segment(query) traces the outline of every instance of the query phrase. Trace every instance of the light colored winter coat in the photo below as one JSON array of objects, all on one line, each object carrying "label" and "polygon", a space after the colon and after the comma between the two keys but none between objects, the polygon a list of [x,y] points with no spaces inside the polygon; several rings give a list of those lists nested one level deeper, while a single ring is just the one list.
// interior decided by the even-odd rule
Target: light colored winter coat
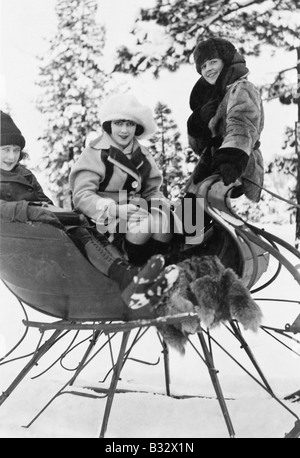
[{"label": "light colored winter coat", "polygon": [[[121,203],[127,203],[131,200],[141,197],[148,202],[152,199],[165,199],[160,189],[162,182],[162,176],[153,158],[148,149],[139,143],[135,137],[132,158],[128,159],[124,153],[118,148],[110,136],[105,131],[102,136],[93,141],[82,153],[72,168],[70,175],[70,187],[73,194],[73,201],[76,208],[94,221],[105,218],[107,222],[107,231],[115,227],[115,220],[110,220],[109,206],[114,202]],[[119,201],[121,193],[125,195],[126,201]]]}]

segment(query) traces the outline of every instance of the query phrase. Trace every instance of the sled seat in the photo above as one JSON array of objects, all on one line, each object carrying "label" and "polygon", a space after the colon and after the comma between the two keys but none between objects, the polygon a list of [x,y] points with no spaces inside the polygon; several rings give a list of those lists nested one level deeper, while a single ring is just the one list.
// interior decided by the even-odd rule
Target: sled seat
[{"label": "sled seat", "polygon": [[[130,320],[155,318],[154,313],[147,308],[133,311],[128,309],[123,301],[117,283],[100,273],[87,259],[75,245],[64,229],[47,223],[39,222],[11,222],[1,221],[0,242],[0,278],[14,295],[21,301],[42,313],[57,318],[65,320]],[[198,246],[191,246],[192,254],[203,255],[216,255],[226,267],[232,267],[243,280],[249,285],[249,279],[254,283],[260,276],[266,265],[263,255],[259,254],[259,268],[255,268],[257,264],[256,258],[245,243],[232,235],[232,231],[215,221],[210,231],[211,235]]]},{"label": "sled seat", "polygon": [[154,317],[148,310],[132,311],[128,309],[122,299],[118,286],[114,281],[103,275],[90,263],[75,245],[64,230],[45,223],[30,223],[8,222],[1,221],[0,242],[0,277],[9,290],[21,301],[40,312],[50,316],[66,320],[128,320]]}]

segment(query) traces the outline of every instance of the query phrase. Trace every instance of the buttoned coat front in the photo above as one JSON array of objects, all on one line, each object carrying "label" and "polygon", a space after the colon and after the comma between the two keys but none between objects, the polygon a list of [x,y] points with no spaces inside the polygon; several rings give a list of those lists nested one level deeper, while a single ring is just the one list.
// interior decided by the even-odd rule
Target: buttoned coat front
[{"label": "buttoned coat front", "polygon": [[33,173],[20,163],[11,171],[7,171],[0,169],[0,200],[9,201],[17,201],[26,200],[24,201],[46,202],[50,204],[53,204],[51,200],[45,195],[41,186]]},{"label": "buttoned coat front", "polygon": [[142,198],[148,203],[153,199],[161,199],[166,201],[160,189],[162,182],[162,176],[150,152],[134,138],[133,154],[130,159],[119,149],[108,134],[104,132],[102,136],[93,141],[82,153],[72,168],[70,175],[70,187],[72,192],[74,207],[96,222],[106,220],[106,230],[110,231],[115,225],[115,220],[110,220],[109,207],[113,202],[120,204],[127,203],[134,199]]}]

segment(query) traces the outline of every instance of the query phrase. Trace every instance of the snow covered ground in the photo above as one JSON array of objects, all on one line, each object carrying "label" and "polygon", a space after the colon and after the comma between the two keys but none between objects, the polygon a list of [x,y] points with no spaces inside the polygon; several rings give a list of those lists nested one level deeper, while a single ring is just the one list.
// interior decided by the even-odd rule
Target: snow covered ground
[{"label": "snow covered ground", "polygon": [[[127,361],[122,372],[119,387],[138,391],[133,393],[122,393],[115,396],[107,431],[106,438],[228,438],[228,432],[205,365],[191,344],[187,346],[185,356],[181,356],[174,351],[170,350],[171,395],[187,395],[183,398],[164,396],[165,389],[162,347],[154,329],[150,329],[136,345],[130,356],[136,359],[141,359],[151,364],[141,364],[132,359]],[[276,395],[284,405],[294,412],[295,416],[274,399],[219,348],[214,345],[214,360],[233,426],[238,438],[281,438],[294,427],[296,416],[300,416],[300,402],[284,401],[284,396],[300,389],[300,358],[260,330],[257,334],[250,332],[243,333],[262,370]],[[30,378],[41,373],[51,365],[72,340],[74,333],[66,336],[39,363],[4,403],[0,408],[0,438],[93,438],[99,436],[105,400],[64,394],[57,398],[29,429],[24,428],[57,391],[70,379],[73,373],[64,369],[59,363],[38,378]],[[24,331],[22,311],[13,295],[1,283],[0,290],[1,303],[0,316],[0,357],[13,346]],[[102,351],[83,371],[72,388],[85,393],[95,393],[85,388],[90,386],[103,387],[108,386],[109,351],[107,345]],[[298,304],[270,301],[258,301],[264,314],[264,324],[283,328],[286,323],[292,323],[300,312]],[[254,298],[274,298],[298,300],[300,287],[286,270],[282,269],[280,276],[267,288],[254,294]],[[243,349],[226,327],[222,325],[211,334],[256,377],[258,376]],[[22,360],[0,366],[0,392],[4,391],[27,360]],[[65,357],[62,365],[68,369],[75,368],[89,343],[86,341]],[[40,336],[39,331],[32,329],[14,356],[33,351]],[[271,226],[265,228],[288,241],[293,242],[294,226]],[[29,317],[33,320],[51,321],[52,320],[29,309]],[[300,336],[295,335],[299,342],[282,339],[291,347],[300,354]],[[276,270],[276,263],[272,261],[262,283]],[[80,334],[76,342],[89,337],[90,333],[85,331]],[[191,341],[200,350],[198,336],[192,336]],[[120,336],[116,336],[113,341],[114,349],[120,341]],[[299,264],[299,260],[288,257],[294,265]],[[98,348],[105,340],[99,340]]]}]

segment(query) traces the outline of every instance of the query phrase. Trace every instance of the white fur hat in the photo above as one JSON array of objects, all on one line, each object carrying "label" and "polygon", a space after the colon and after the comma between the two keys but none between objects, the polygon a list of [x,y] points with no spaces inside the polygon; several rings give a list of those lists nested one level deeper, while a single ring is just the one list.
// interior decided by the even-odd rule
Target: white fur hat
[{"label": "white fur hat", "polygon": [[144,132],[137,137],[140,139],[152,136],[156,132],[157,128],[151,109],[147,106],[141,104],[134,95],[127,93],[122,94],[114,94],[105,101],[100,108],[99,112],[101,125],[102,124],[107,121],[120,120],[124,119],[136,122],[144,128]]}]

